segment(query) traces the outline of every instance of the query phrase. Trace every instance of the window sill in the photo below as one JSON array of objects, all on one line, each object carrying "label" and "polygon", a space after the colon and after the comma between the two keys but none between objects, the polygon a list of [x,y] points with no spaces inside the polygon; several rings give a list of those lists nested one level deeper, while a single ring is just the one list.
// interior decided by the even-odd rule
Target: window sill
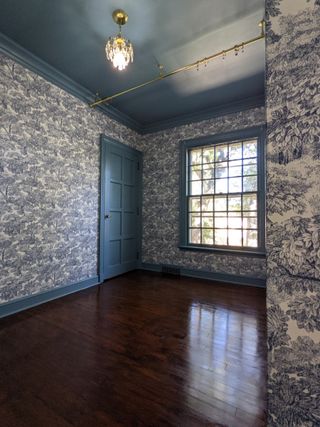
[{"label": "window sill", "polygon": [[247,250],[223,248],[214,248],[201,246],[181,245],[179,247],[180,250],[198,251],[201,252],[210,252],[220,254],[232,255],[243,256],[247,256],[256,258],[259,257],[263,258],[267,257],[265,251],[259,250]]}]

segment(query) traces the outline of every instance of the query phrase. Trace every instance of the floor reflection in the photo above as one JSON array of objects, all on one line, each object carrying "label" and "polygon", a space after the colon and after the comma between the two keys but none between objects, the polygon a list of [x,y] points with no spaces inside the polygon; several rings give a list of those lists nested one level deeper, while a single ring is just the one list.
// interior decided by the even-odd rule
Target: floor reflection
[{"label": "floor reflection", "polygon": [[[191,306],[189,314],[189,372],[187,388],[188,390],[189,404],[195,412],[201,410],[201,415],[209,420],[212,415],[212,406],[215,406],[223,411],[226,406],[233,406],[235,412],[241,410],[253,415],[258,415],[264,395],[265,381],[264,369],[265,361],[259,353],[257,319],[255,314],[245,314],[219,307],[211,306],[207,304],[196,303]],[[207,397],[207,406],[203,404],[199,410],[198,399],[203,399]]]}]

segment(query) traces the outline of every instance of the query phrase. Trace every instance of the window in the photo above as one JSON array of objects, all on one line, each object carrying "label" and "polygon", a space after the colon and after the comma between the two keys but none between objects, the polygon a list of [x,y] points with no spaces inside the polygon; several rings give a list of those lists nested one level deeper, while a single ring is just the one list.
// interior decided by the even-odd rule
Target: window
[{"label": "window", "polygon": [[232,250],[251,253],[264,252],[264,181],[264,128],[260,127],[218,135],[197,140],[184,141],[181,145],[181,248],[219,250]]}]

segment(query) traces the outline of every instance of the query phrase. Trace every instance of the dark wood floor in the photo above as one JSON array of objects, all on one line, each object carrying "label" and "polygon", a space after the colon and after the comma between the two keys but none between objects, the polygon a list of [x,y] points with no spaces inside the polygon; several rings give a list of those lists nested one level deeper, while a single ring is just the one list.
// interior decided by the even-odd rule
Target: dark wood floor
[{"label": "dark wood floor", "polygon": [[217,426],[256,427],[265,426],[266,340],[265,313],[265,290],[256,288],[221,284],[196,279],[164,277],[155,273],[134,272],[111,280],[102,285],[43,305],[4,319],[0,320],[0,427],[47,427],[152,426]]}]

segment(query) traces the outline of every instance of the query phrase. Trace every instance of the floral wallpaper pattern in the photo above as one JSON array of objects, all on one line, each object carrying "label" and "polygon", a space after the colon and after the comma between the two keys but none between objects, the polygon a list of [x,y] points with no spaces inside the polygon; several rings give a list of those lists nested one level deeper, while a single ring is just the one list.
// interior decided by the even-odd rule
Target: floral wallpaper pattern
[{"label": "floral wallpaper pattern", "polygon": [[268,426],[280,427],[314,427],[320,425],[320,237],[320,89],[320,0],[266,0],[267,22],[267,120],[268,124],[267,169],[267,295],[269,371],[268,390],[269,395]]},{"label": "floral wallpaper pattern", "polygon": [[142,137],[140,147],[144,154],[143,184],[144,188],[143,213],[143,262],[157,264],[168,264],[181,266],[187,268],[259,278],[265,278],[265,259],[242,256],[213,254],[204,252],[186,251],[179,249],[179,190],[180,168],[180,142],[184,140],[209,135],[265,124],[265,111],[262,107],[212,119],[175,128]]},{"label": "floral wallpaper pattern", "polygon": [[87,105],[40,77],[0,53],[0,256],[0,303],[58,286],[70,284],[97,275],[99,177],[99,163],[100,159],[99,136],[103,133],[125,143],[136,146],[139,135],[91,108]]}]

